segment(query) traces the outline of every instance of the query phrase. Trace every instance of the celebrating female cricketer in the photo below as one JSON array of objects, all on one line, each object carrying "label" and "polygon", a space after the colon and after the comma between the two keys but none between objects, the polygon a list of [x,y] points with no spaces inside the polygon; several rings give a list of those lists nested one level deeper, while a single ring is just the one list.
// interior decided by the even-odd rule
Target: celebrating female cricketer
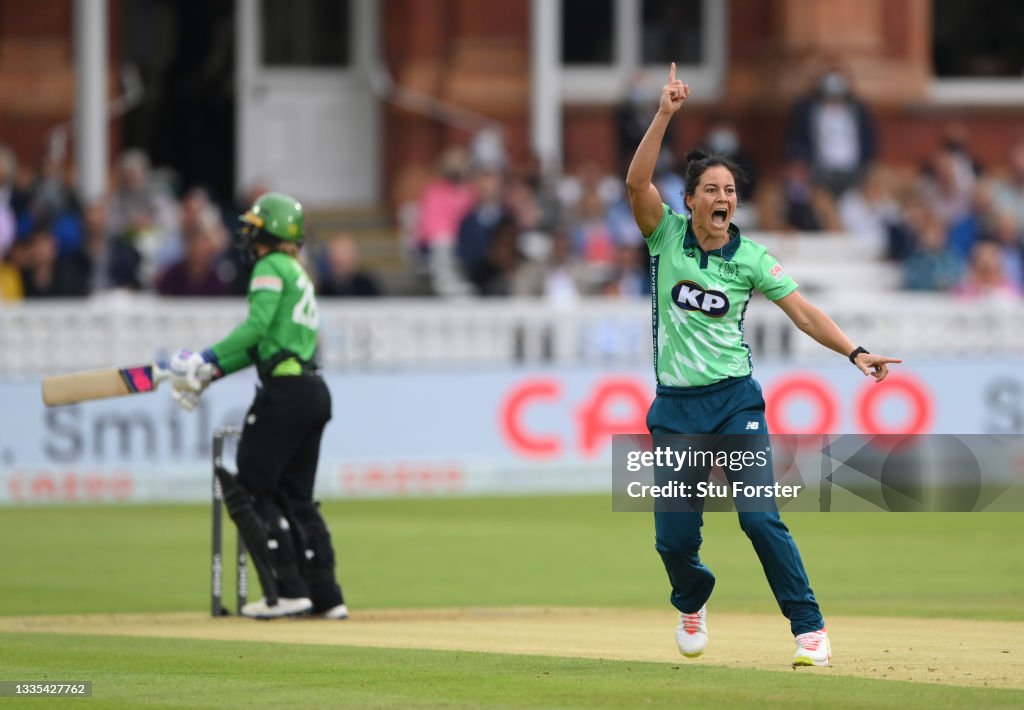
[{"label": "celebrating female cricketer", "polygon": [[[719,435],[736,435],[746,441],[755,432],[769,444],[761,387],[751,376],[750,350],[743,340],[743,316],[754,288],[776,303],[800,329],[822,345],[849,358],[860,371],[880,382],[888,375],[888,365],[901,360],[869,353],[851,342],[829,317],[802,297],[796,285],[764,247],[743,237],[731,220],[737,206],[737,167],[725,158],[693,151],[687,157],[684,202],[690,215],[677,214],[664,204],[651,179],[667,126],[691,92],[688,85],[677,79],[673,63],[656,113],[630,164],[626,184],[635,220],[649,248],[653,289],[652,301],[657,395],[647,416],[650,434]],[[798,647],[792,665],[828,665],[832,655],[825,624],[794,541],[771,500],[769,510],[739,512],[741,527],[751,540],[782,613],[788,618]],[[663,561],[672,587],[671,601],[681,614],[675,637],[681,654],[690,657],[702,655],[708,643],[706,605],[714,585],[714,574],[700,561],[702,507],[692,512],[655,511],[656,547]],[[749,475],[768,475],[769,480],[746,480],[754,484],[771,484],[769,466]]]}]

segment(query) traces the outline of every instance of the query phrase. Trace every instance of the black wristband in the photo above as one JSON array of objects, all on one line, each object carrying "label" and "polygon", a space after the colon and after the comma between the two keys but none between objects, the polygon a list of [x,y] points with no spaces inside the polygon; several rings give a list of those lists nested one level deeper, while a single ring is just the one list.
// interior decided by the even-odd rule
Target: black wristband
[{"label": "black wristband", "polygon": [[856,357],[860,354],[871,354],[867,350],[859,346],[852,351],[848,357],[851,363],[855,364]]}]

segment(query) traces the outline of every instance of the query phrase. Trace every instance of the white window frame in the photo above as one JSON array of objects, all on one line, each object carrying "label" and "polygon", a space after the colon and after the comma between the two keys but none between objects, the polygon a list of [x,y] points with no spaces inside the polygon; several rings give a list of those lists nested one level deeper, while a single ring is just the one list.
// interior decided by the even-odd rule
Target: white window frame
[{"label": "white window frame", "polygon": [[[613,0],[613,55],[611,64],[584,66],[561,64],[561,96],[566,103],[615,103],[621,101],[638,68],[644,71],[644,87],[656,95],[667,78],[668,67],[659,65],[641,65],[642,0]],[[702,34],[706,61],[695,65],[677,65],[677,77],[690,85],[692,94],[690,101],[697,103],[714,101],[722,97],[728,45],[728,0],[702,0]]]},{"label": "white window frame", "polygon": [[940,105],[973,105],[977,106],[1024,105],[1024,78],[993,77],[974,79],[933,79],[928,94],[931,102]]},{"label": "white window frame", "polygon": [[938,105],[972,105],[976,106],[1017,105],[1024,105],[1024,77],[993,77],[975,78],[933,78],[928,89],[928,96],[931,102]]}]

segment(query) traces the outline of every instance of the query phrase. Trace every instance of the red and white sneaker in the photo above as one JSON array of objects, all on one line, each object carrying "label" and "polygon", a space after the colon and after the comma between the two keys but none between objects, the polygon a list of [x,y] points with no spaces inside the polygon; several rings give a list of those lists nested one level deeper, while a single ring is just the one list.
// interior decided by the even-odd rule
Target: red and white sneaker
[{"label": "red and white sneaker", "polygon": [[828,666],[832,658],[831,646],[825,627],[817,631],[800,634],[795,637],[797,649],[792,662],[793,667],[802,666]]},{"label": "red and white sneaker", "polygon": [[706,604],[696,613],[686,613],[680,612],[680,618],[676,632],[676,640],[680,653],[686,657],[694,658],[703,654],[708,642],[708,632],[706,620]]}]

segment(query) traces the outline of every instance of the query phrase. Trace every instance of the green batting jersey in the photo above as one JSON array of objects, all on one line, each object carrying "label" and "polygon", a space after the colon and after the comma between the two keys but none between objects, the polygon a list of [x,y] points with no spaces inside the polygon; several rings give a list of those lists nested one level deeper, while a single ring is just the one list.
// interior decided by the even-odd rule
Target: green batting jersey
[{"label": "green batting jersey", "polygon": [[772,300],[778,300],[794,291],[798,286],[763,246],[743,237],[734,224],[729,226],[730,240],[721,248],[706,253],[700,247],[687,217],[664,205],[662,218],[651,234],[645,237],[651,257],[652,321],[655,371],[658,384],[679,387],[703,386],[729,378],[750,375],[752,367],[749,347],[744,340],[743,326],[746,309],[754,288]]},{"label": "green batting jersey", "polygon": [[[287,254],[274,251],[255,262],[248,289],[249,312],[247,319],[222,340],[211,347],[225,375],[254,363],[264,364],[285,350],[305,362],[311,361],[316,351],[319,320],[313,282],[297,259]],[[275,366],[274,374],[301,374],[301,364],[293,358]]]}]

